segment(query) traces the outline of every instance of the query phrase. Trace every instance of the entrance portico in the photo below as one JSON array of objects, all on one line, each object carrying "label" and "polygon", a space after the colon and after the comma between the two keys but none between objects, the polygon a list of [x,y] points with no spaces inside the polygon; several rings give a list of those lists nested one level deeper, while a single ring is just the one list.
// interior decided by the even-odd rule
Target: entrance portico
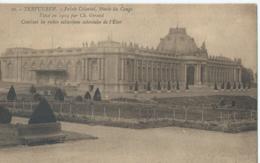
[{"label": "entrance portico", "polygon": [[188,83],[190,85],[200,85],[204,83],[206,78],[205,76],[206,72],[206,70],[205,65],[193,63],[191,64],[185,64],[185,70],[186,68],[185,74],[186,72],[185,79],[185,83]]},{"label": "entrance portico", "polygon": [[59,85],[65,82],[66,75],[66,71],[62,69],[39,69],[37,70],[33,70],[31,71],[35,71],[36,75],[36,82],[39,84],[46,84],[57,85],[57,84]]}]

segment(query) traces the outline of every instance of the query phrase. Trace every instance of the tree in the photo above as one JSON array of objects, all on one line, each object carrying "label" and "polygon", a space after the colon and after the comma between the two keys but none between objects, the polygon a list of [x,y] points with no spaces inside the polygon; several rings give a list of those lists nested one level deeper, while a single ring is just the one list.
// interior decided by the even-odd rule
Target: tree
[{"label": "tree", "polygon": [[231,85],[229,81],[228,80],[226,87],[226,89],[231,89]]},{"label": "tree", "polygon": [[246,83],[254,81],[254,73],[252,69],[248,68],[242,67],[241,72],[241,81],[242,83]]},{"label": "tree", "polygon": [[91,100],[91,96],[89,92],[87,91],[84,97],[86,100]]},{"label": "tree", "polygon": [[189,89],[189,85],[187,81],[186,84],[186,85],[185,89],[188,90]]},{"label": "tree", "polygon": [[40,102],[39,103],[34,111],[31,116],[28,123],[30,124],[47,123],[52,123],[57,121],[52,109],[49,104],[45,98],[41,98]]},{"label": "tree", "polygon": [[218,90],[217,83],[215,82],[214,86],[214,90]]},{"label": "tree", "polygon": [[93,99],[95,101],[101,101],[101,94],[99,88],[97,88],[94,94]]},{"label": "tree", "polygon": [[249,82],[248,85],[248,89],[251,89],[251,82]]},{"label": "tree", "polygon": [[36,93],[36,89],[34,85],[31,85],[30,90],[29,90],[31,94],[35,94]]},{"label": "tree", "polygon": [[241,89],[241,83],[239,81],[238,88],[239,89]]},{"label": "tree", "polygon": [[169,92],[171,89],[171,82],[169,80],[168,83],[167,88]]},{"label": "tree", "polygon": [[231,105],[233,108],[236,104],[237,103],[233,100],[232,99]]},{"label": "tree", "polygon": [[138,91],[138,82],[136,80],[135,84],[134,91]]},{"label": "tree", "polygon": [[236,89],[236,82],[234,82],[233,85],[233,89]]},{"label": "tree", "polygon": [[158,90],[161,90],[161,84],[159,80],[158,83]]},{"label": "tree", "polygon": [[10,101],[15,101],[17,97],[16,98],[16,93],[14,88],[12,84],[7,95],[7,100]]},{"label": "tree", "polygon": [[64,93],[63,92],[60,88],[56,88],[55,95],[54,94],[54,99],[58,101],[64,101]]},{"label": "tree", "polygon": [[176,85],[176,89],[179,90],[180,89],[179,86],[179,81],[177,81]]},{"label": "tree", "polygon": [[243,89],[246,89],[246,83],[244,82],[242,83]]},{"label": "tree", "polygon": [[151,91],[151,85],[150,80],[147,84],[147,91]]},{"label": "tree", "polygon": [[36,101],[40,101],[42,97],[41,96],[40,94],[36,93],[33,95],[33,100]]},{"label": "tree", "polygon": [[11,112],[9,110],[2,106],[0,106],[0,124],[9,124],[11,122],[12,116]]},{"label": "tree", "polygon": [[223,83],[222,81],[221,88],[222,89],[226,88],[225,87],[224,81]]},{"label": "tree", "polygon": [[82,102],[83,100],[82,96],[76,96],[75,101],[78,102]]}]

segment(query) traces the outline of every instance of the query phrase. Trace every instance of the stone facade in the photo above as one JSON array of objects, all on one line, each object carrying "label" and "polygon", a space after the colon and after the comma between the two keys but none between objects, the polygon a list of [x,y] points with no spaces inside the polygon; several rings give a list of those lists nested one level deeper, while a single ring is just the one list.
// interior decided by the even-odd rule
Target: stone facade
[{"label": "stone facade", "polygon": [[211,85],[215,83],[229,82],[241,82],[241,59],[232,59],[220,56],[213,57],[208,55],[205,43],[200,47],[197,46],[193,38],[186,33],[186,28],[171,28],[166,36],[161,39],[157,48],[142,47],[136,44],[130,43],[129,44],[116,42],[110,39],[96,43],[92,42],[88,45],[87,43],[83,43],[83,47],[75,48],[37,49],[23,48],[9,48],[1,55],[1,73],[3,81],[22,82],[34,83],[48,85],[71,86],[75,86],[79,88],[95,89],[97,87],[106,92],[125,92],[134,89],[136,83],[138,83],[138,90],[146,90],[149,82],[152,89],[157,89],[159,81],[163,90],[166,89],[169,82],[174,86],[178,80],[180,86],[187,84],[195,86]]}]

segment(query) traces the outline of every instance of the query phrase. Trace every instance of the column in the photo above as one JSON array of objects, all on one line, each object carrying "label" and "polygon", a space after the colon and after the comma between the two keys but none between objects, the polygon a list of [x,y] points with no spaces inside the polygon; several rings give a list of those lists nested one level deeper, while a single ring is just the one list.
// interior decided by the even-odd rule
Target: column
[{"label": "column", "polygon": [[120,61],[120,68],[121,68],[120,72],[121,72],[120,76],[122,76],[120,78],[123,82],[124,78],[124,58],[121,58]]},{"label": "column", "polygon": [[184,64],[184,81],[186,84],[187,80],[187,66],[188,65]]},{"label": "column", "polygon": [[239,76],[238,81],[241,82],[241,68],[239,68],[238,71],[239,72],[238,75]]},{"label": "column", "polygon": [[233,70],[233,77],[235,82],[237,82],[236,77],[236,71],[234,67]]},{"label": "column", "polygon": [[90,80],[89,72],[90,68],[89,59],[87,57],[86,62],[87,71],[86,72],[87,80]]},{"label": "column", "polygon": [[101,58],[101,80],[104,80],[104,58]]},{"label": "column", "polygon": [[149,73],[148,69],[148,66],[149,62],[147,60],[146,63],[146,78],[148,82],[149,80],[149,76],[148,71]]},{"label": "column", "polygon": [[197,84],[201,84],[201,64],[197,64]]},{"label": "column", "polygon": [[133,68],[132,66],[133,72],[133,79],[135,83],[136,80],[136,68],[137,66],[135,58],[133,61]]}]

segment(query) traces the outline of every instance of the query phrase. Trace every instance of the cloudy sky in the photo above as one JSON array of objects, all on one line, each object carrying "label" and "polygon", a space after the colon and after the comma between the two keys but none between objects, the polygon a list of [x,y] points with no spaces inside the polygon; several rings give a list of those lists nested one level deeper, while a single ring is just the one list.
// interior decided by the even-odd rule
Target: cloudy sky
[{"label": "cloudy sky", "polygon": [[[160,38],[164,37],[168,32],[170,27],[185,27],[188,34],[194,38],[199,47],[203,41],[206,41],[206,45],[208,49],[209,55],[220,55],[235,58],[241,58],[244,65],[256,71],[257,41],[256,6],[252,5],[122,5],[112,5],[108,6],[86,5],[80,7],[91,8],[96,7],[98,10],[93,12],[87,11],[65,11],[65,7],[74,7],[79,9],[79,5],[64,5],[56,6],[58,9],[53,12],[40,12],[24,11],[24,7],[28,6],[8,5],[0,5],[0,37],[2,41],[0,43],[0,53],[4,52],[6,48],[13,47],[45,48],[58,47],[81,47],[83,41],[96,41],[106,40],[109,35],[116,41],[131,41],[146,46],[157,46],[159,42]],[[50,13],[59,16],[69,14],[84,14],[88,16],[89,13],[105,15],[98,20],[104,20],[117,19],[123,22],[119,24],[100,24],[96,25],[92,24],[71,25],[57,24],[22,24],[21,20],[33,21],[42,19],[46,21],[54,19],[40,17],[40,13]],[[110,11],[98,11],[100,7],[116,7],[120,10],[114,12]],[[72,20],[96,20],[97,18],[84,17],[78,18]],[[130,8],[130,13],[122,9]],[[65,18],[54,18],[57,20],[65,20]],[[11,8],[15,8],[19,11],[11,11]],[[67,21],[72,19],[66,18]]]}]

